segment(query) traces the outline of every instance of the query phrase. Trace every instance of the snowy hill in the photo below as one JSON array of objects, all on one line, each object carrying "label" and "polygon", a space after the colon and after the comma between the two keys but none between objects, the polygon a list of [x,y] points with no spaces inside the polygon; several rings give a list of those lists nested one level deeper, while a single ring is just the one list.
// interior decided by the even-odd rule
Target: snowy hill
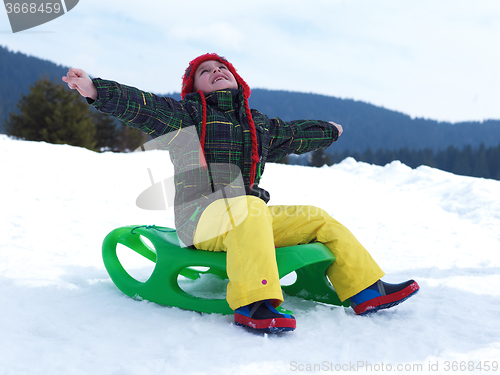
[{"label": "snowy hill", "polygon": [[[140,210],[135,204],[136,197],[150,185],[149,167],[156,182],[173,174],[167,154],[161,150],[127,154],[99,154],[71,146],[19,141],[0,136],[0,229],[0,374],[141,374],[282,374],[368,370],[378,373],[451,373],[497,373],[500,355],[500,254],[500,181],[461,177],[426,167],[413,170],[398,162],[379,167],[347,159],[340,164],[320,169],[272,164],[268,165],[261,185],[272,193],[270,204],[311,204],[321,206],[349,228],[369,250],[387,274],[385,281],[393,283],[415,277],[422,289],[417,295],[398,307],[367,317],[356,317],[350,308],[336,307],[285,296],[284,306],[294,311],[297,321],[297,331],[288,334],[273,336],[251,334],[232,324],[232,316],[206,315],[134,300],[123,295],[110,281],[101,259],[101,242],[108,232],[117,227],[134,224],[174,225],[172,212]],[[149,272],[142,264],[136,272]]]}]

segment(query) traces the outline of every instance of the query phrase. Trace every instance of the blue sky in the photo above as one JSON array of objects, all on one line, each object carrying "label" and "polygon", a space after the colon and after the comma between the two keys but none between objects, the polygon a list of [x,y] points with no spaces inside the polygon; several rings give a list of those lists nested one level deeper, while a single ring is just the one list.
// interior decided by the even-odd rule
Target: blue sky
[{"label": "blue sky", "polygon": [[364,101],[419,117],[448,121],[500,119],[500,0],[330,0],[288,1],[256,0],[249,2],[222,1],[212,2],[194,0],[188,1],[146,0],[142,2],[127,0],[80,0],[79,4],[68,14],[39,27],[15,34],[11,32],[6,12],[0,12],[0,45],[67,66],[80,67],[92,75],[114,80],[157,93],[169,93],[180,90],[180,78],[189,61],[202,53],[216,52],[227,57],[251,87],[310,92]]}]

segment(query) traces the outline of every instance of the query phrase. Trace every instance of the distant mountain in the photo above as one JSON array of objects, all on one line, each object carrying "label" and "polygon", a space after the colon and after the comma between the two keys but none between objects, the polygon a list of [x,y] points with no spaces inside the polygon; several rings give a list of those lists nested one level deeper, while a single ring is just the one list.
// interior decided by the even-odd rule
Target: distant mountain
[{"label": "distant mountain", "polygon": [[17,110],[16,106],[22,94],[28,93],[31,85],[36,81],[42,77],[47,76],[54,79],[58,79],[67,73],[68,69],[64,67],[45,60],[23,54],[10,51],[7,48],[0,46],[0,133],[5,133],[3,126],[6,119],[11,111]]},{"label": "distant mountain", "polygon": [[[315,94],[257,89],[253,89],[249,104],[270,117],[280,117],[285,120],[300,119],[319,119],[338,122],[346,130],[340,142],[336,143],[327,151],[331,152],[348,150],[362,152],[369,148],[373,150],[384,149],[420,149],[429,148],[436,151],[445,149],[451,145],[459,148],[468,145],[476,147],[482,143],[486,146],[496,146],[500,141],[500,120],[492,120],[481,122],[450,123],[411,117],[402,113],[375,106],[364,102]],[[43,76],[48,76],[57,80],[66,73],[68,68],[40,59],[11,51],[0,46],[0,133],[4,133],[3,124],[9,112],[16,110],[16,105],[22,93],[28,93],[30,85]],[[175,98],[180,99],[179,94],[169,94]]]},{"label": "distant mountain", "polygon": [[250,101],[251,106],[271,117],[278,116],[284,120],[301,119],[319,119],[336,122],[342,125],[345,131],[340,141],[331,146],[331,150],[340,151],[348,150],[361,152],[369,148],[373,150],[384,149],[401,149],[399,148],[443,150],[452,145],[460,148],[466,145],[479,146],[482,142],[487,146],[497,146],[500,142],[500,120],[492,120],[481,122],[465,122],[457,123],[441,122],[419,118],[413,119],[407,115],[363,102],[349,99],[343,99],[315,94],[281,91],[260,90],[254,89]]}]

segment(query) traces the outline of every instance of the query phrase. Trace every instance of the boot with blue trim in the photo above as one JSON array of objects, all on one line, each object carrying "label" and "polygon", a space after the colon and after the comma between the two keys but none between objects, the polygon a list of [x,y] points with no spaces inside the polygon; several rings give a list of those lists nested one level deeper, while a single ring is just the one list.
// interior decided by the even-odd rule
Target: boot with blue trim
[{"label": "boot with blue trim", "polygon": [[270,300],[262,300],[236,309],[234,314],[235,324],[241,326],[247,327],[256,331],[268,333],[276,333],[288,331],[293,331],[296,327],[296,321],[291,311],[287,311],[280,308],[280,311],[273,307]]},{"label": "boot with blue trim", "polygon": [[418,292],[419,286],[413,279],[399,284],[391,284],[378,280],[377,282],[350,298],[351,306],[357,315],[365,315],[376,312],[376,311],[393,307],[403,302]]}]

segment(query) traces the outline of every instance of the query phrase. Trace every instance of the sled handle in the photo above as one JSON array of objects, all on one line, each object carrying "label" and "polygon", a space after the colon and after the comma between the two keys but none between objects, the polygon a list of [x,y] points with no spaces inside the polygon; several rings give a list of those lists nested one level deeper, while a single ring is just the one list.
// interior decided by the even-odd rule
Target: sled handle
[{"label": "sled handle", "polygon": [[136,296],[143,283],[134,278],[125,270],[117,256],[117,245],[121,244],[143,256],[156,264],[156,252],[150,248],[141,240],[140,233],[134,233],[134,227],[122,227],[114,230],[107,235],[103,241],[102,254],[105,267],[115,285],[126,294],[132,297]]}]

